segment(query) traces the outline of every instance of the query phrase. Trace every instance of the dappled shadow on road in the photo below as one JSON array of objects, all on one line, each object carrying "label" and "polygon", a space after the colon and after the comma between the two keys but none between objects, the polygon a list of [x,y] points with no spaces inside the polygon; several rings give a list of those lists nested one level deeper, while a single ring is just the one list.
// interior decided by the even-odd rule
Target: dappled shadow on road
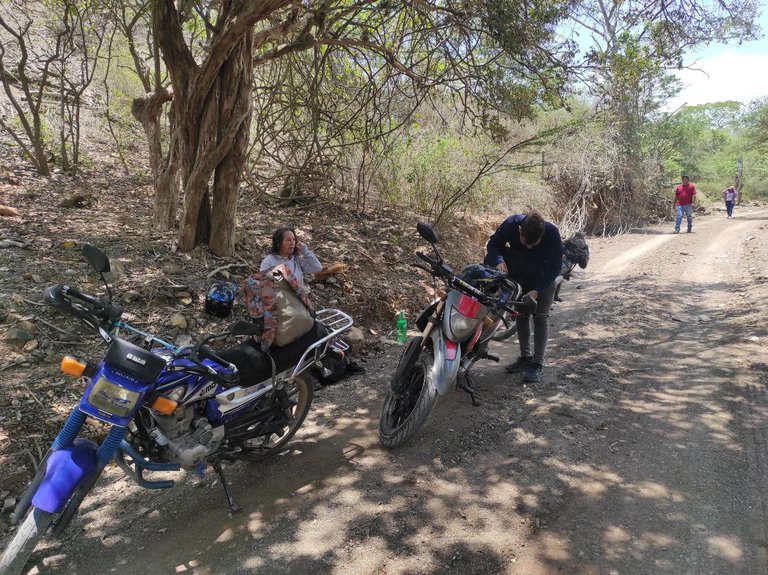
[{"label": "dappled shadow on road", "polygon": [[[744,336],[765,337],[767,329],[750,308],[727,304],[712,308],[702,294],[713,288],[734,296],[745,289],[739,285],[690,283],[672,280],[661,289],[656,281],[640,279],[590,287],[603,294],[590,311],[590,321],[597,320],[604,328],[598,332],[582,330],[580,321],[558,333],[559,372],[582,389],[557,400],[546,423],[559,427],[570,421],[574,427],[567,458],[547,456],[542,449],[535,453],[568,494],[543,510],[548,534],[558,538],[558,553],[566,552],[569,560],[549,557],[543,548],[540,560],[554,570],[603,572],[615,567],[622,572],[725,572],[748,573],[765,564],[765,510],[758,495],[751,501],[739,501],[763,466],[765,443],[766,422],[766,382],[749,377],[749,360],[731,360],[739,349],[748,354],[750,343]],[[591,411],[588,398],[591,393],[608,393],[614,407],[608,411]],[[600,439],[585,448],[582,438],[594,430]],[[733,507],[729,513],[719,513],[712,505]],[[630,526],[620,523],[625,517],[636,517]],[[685,557],[698,557],[699,563],[687,564]],[[594,450],[601,449],[610,456],[602,456]],[[711,496],[719,489],[721,498]],[[758,527],[751,533],[750,522]]]},{"label": "dappled shadow on road", "polygon": [[[287,452],[260,465],[237,464],[228,468],[229,478],[245,512],[231,515],[216,480],[185,481],[172,493],[148,493],[118,479],[116,472],[85,504],[72,536],[46,550],[46,554],[64,553],[59,572],[100,573],[107,552],[112,573],[135,573],[134,557],[141,553],[148,572],[233,573],[403,574],[409,575],[583,572],[692,573],[687,556],[705,558],[696,567],[712,573],[748,573],[763,560],[765,511],[760,502],[724,498],[727,514],[712,507],[712,489],[737,492],[740,480],[765,470],[766,382],[765,358],[730,360],[736,349],[749,354],[753,347],[743,336],[766,337],[768,328],[757,321],[753,306],[712,305],[702,294],[713,288],[737,295],[744,286],[673,281],[662,287],[651,278],[592,283],[588,316],[552,315],[557,328],[551,340],[551,366],[543,383],[525,387],[491,363],[477,369],[477,382],[484,404],[477,409],[460,393],[441,400],[429,424],[413,442],[394,452],[383,451],[376,442],[378,407],[389,372],[370,366],[367,384],[323,389],[313,409],[311,418]],[[756,525],[752,540],[737,527],[746,520]],[[630,524],[614,518],[635,517]]]}]

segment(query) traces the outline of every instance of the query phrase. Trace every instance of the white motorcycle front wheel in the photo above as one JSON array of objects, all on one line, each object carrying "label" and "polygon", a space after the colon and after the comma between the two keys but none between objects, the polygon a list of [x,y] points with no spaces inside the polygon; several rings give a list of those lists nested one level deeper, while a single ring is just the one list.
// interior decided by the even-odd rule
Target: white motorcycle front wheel
[{"label": "white motorcycle front wheel", "polygon": [[426,422],[437,401],[438,396],[432,372],[434,360],[432,352],[425,349],[416,362],[406,384],[401,392],[396,394],[389,389],[382,408],[380,419],[379,439],[382,445],[390,449],[398,447],[406,442],[416,435]]},{"label": "white motorcycle front wheel", "polygon": [[517,328],[515,319],[511,317],[509,312],[505,311],[502,314],[503,321],[499,323],[499,325],[490,338],[494,341],[503,341],[508,339],[517,332]]}]

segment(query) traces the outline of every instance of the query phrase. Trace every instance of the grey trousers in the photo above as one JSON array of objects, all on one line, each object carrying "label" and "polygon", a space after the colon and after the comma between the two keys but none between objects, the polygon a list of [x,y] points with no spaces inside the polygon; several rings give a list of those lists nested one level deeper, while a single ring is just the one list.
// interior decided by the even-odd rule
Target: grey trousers
[{"label": "grey trousers", "polygon": [[[520,347],[520,357],[533,357],[533,362],[543,365],[548,341],[549,320],[550,310],[554,299],[555,287],[554,282],[551,287],[539,293],[536,311],[533,315],[527,314],[518,316],[516,320],[517,331]],[[530,339],[531,333],[531,323],[533,323],[533,354],[531,347]]]}]

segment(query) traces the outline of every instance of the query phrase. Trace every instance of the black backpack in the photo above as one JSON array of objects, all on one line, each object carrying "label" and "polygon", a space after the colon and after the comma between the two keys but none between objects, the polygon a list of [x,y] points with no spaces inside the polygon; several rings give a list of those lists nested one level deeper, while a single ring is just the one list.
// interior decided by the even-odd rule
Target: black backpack
[{"label": "black backpack", "polygon": [[589,248],[583,235],[577,232],[563,243],[565,257],[583,269],[587,266],[589,259]]}]

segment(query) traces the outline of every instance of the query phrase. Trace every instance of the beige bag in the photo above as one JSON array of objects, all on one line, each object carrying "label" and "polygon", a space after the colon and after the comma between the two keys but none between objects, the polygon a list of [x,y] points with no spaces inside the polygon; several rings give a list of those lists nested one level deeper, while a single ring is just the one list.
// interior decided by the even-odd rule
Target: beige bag
[{"label": "beige bag", "polygon": [[310,331],[314,325],[314,319],[309,310],[302,302],[288,283],[284,279],[274,283],[276,304],[277,324],[274,345],[283,346],[295,341]]}]

